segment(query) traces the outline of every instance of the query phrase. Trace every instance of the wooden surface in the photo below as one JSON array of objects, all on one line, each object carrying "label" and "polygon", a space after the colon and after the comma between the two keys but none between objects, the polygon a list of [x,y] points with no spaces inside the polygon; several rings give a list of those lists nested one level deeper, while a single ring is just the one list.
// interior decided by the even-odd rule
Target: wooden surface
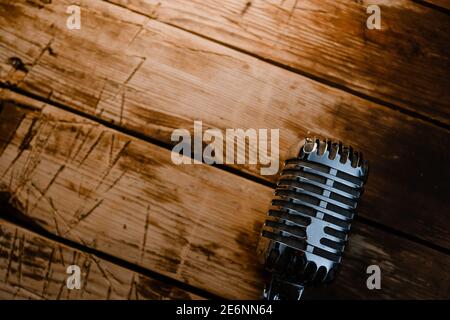
[{"label": "wooden surface", "polygon": [[[449,102],[450,98],[448,72],[450,68],[450,35],[445,31],[450,25],[448,15],[407,0],[367,0],[359,1],[337,0],[251,0],[233,0],[229,1],[205,0],[184,1],[138,0],[110,0],[114,2],[158,20],[193,32],[268,60],[281,64],[302,74],[307,74],[359,94],[399,106],[450,125]],[[365,27],[368,16],[365,9],[372,4],[380,5],[381,13],[381,30],[369,30]]]},{"label": "wooden surface", "polygon": [[[449,131],[306,78],[211,42],[106,3],[93,1],[85,5],[83,12],[84,28],[76,33],[65,28],[65,5],[59,2],[46,7],[44,11],[26,4],[16,3],[5,6],[5,10],[15,13],[0,26],[8,31],[3,60],[13,57],[20,57],[28,68],[26,73],[5,64],[2,79],[32,93],[66,105],[85,113],[114,123],[167,144],[171,144],[170,135],[175,128],[186,128],[192,130],[194,120],[202,120],[205,127],[228,128],[280,128],[280,161],[284,160],[289,147],[310,133],[341,140],[361,150],[371,162],[371,175],[366,194],[367,206],[361,212],[362,216],[450,249],[450,216],[437,213],[450,211],[450,201],[448,197],[450,170],[430,163],[450,163],[450,155],[441,149],[450,143]],[[235,169],[259,176],[259,167],[237,165]],[[399,201],[406,193],[409,202]],[[263,179],[276,180],[274,175]],[[404,220],[399,229],[398,220]],[[116,33],[120,23],[120,35]]]},{"label": "wooden surface", "polygon": [[[17,95],[3,90],[3,108],[1,116],[18,127],[1,155],[0,168],[2,189],[13,191],[10,202],[22,210],[25,216],[48,231],[192,285],[227,298],[259,298],[264,278],[256,259],[256,242],[272,192],[270,188],[207,165],[175,166],[171,163],[170,151],[120,133],[79,116]],[[346,252],[346,262],[339,279],[333,287],[342,297],[355,298],[444,298],[448,293],[450,257],[423,246],[362,224],[357,223],[352,231],[352,240]],[[365,268],[371,264],[379,264],[383,270],[383,290],[374,292],[367,290]]]},{"label": "wooden surface", "polygon": [[[133,272],[93,256],[54,242],[0,219],[0,299],[86,299],[90,300],[105,299],[198,299],[198,296],[168,285],[164,283]],[[82,281],[80,290],[68,290],[66,282],[67,278],[70,274],[65,273],[69,265],[79,265],[82,269]]]},{"label": "wooden surface", "polygon": [[[128,296],[131,278],[147,277],[109,260],[103,262],[120,274],[116,298],[201,298],[185,289],[192,287],[213,295],[232,299],[260,297],[264,276],[255,258],[255,244],[270,201],[276,176],[261,176],[258,166],[232,165],[226,170],[205,165],[175,166],[170,159],[170,135],[175,128],[193,129],[193,120],[202,120],[205,128],[280,128],[280,162],[284,160],[290,147],[308,134],[342,140],[363,151],[371,166],[369,181],[346,252],[342,274],[330,288],[309,291],[307,298],[448,298],[450,294],[450,206],[449,133],[449,43],[448,29],[450,17],[444,10],[410,1],[375,1],[382,9],[382,31],[365,29],[367,1],[228,1],[218,6],[214,1],[82,1],[82,30],[67,30],[66,25],[68,1],[1,1],[0,7],[0,82],[4,88],[0,93],[0,189],[21,218],[53,234],[57,240],[45,240],[45,235],[31,236],[33,230],[17,229],[27,237],[29,247],[41,245],[51,252],[59,239],[66,239],[174,280],[180,287],[171,284],[162,291],[152,285],[147,296]],[[40,298],[35,288],[42,283],[32,281],[26,285],[2,282],[0,291],[3,298]],[[365,269],[372,263],[382,266],[382,290],[367,290]],[[92,298],[106,298],[109,288],[99,273]],[[65,273],[61,265],[51,281],[60,282]],[[16,226],[2,221],[1,227],[14,235]],[[58,297],[58,290],[50,289],[47,298]],[[81,250],[67,247],[67,254]],[[78,253],[90,261],[91,255]]]}]

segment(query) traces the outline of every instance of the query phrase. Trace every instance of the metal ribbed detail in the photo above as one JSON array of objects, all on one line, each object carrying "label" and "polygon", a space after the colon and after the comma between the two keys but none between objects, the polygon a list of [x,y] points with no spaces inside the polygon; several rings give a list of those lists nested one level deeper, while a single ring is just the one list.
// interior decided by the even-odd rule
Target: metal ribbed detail
[{"label": "metal ribbed detail", "polygon": [[276,274],[278,288],[282,279],[302,286],[312,282],[318,283],[331,280],[335,270],[341,261],[352,222],[356,214],[356,209],[363,190],[363,186],[367,178],[367,163],[362,160],[361,153],[356,152],[350,147],[337,143],[315,139],[306,139],[296,158],[288,159],[280,173],[274,197],[261,236],[261,242],[267,244],[262,252],[266,269]]}]

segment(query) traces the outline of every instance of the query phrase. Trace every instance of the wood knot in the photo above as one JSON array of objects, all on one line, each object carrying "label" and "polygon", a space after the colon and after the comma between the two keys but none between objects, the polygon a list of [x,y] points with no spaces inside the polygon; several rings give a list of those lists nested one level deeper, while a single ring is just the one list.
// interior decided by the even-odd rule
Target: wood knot
[{"label": "wood knot", "polygon": [[21,59],[17,57],[11,57],[8,59],[8,63],[13,66],[16,70],[19,70],[24,72],[28,72],[28,70],[27,68]]}]

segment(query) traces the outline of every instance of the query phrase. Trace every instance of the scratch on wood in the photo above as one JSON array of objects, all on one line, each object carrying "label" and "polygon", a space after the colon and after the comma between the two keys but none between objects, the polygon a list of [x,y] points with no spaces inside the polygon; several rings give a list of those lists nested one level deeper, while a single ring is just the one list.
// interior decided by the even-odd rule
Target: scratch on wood
[{"label": "scratch on wood", "polygon": [[119,120],[119,124],[122,125],[123,120],[123,116],[125,101],[125,91],[123,91],[122,94],[121,104],[120,111]]},{"label": "scratch on wood", "polygon": [[110,284],[107,289],[106,300],[110,300],[112,289],[111,284]]},{"label": "scratch on wood", "polygon": [[295,9],[297,8],[298,0],[295,0],[295,2],[290,12],[289,19],[290,21],[290,19],[294,13]]},{"label": "scratch on wood", "polygon": [[[183,248],[179,256],[181,262],[177,265],[176,274],[179,275],[183,269],[183,265],[184,266],[186,261],[186,257],[191,247],[191,241],[192,240],[188,239],[187,243]],[[196,236],[197,229],[199,228],[201,219],[202,219],[203,213],[199,213],[195,219],[193,223],[192,231],[191,232],[189,237]]]},{"label": "scratch on wood", "polygon": [[[94,190],[98,190],[103,183],[106,178],[110,173],[112,169],[117,163],[121,157],[125,154],[127,149],[131,142],[131,140],[128,140],[122,147],[116,155],[108,167],[107,171],[105,173],[100,180],[100,181],[94,189]],[[123,171],[117,180],[116,179],[113,183],[105,192],[109,191],[120,179],[123,175]],[[110,157],[111,159],[112,157],[112,148],[111,146]]]},{"label": "scratch on wood", "polygon": [[289,11],[284,7],[283,7],[285,0],[282,0],[282,1],[279,5],[271,2],[269,1],[265,1],[265,3],[274,7],[279,10],[283,11],[284,13],[289,14]]},{"label": "scratch on wood", "polygon": [[8,281],[12,263],[14,253],[15,249],[16,240],[17,238],[18,230],[16,227],[14,237],[12,242],[12,246],[10,249],[10,253],[8,259],[8,263],[5,277],[4,282],[7,283]]},{"label": "scratch on wood", "polygon": [[113,166],[117,163],[120,158],[126,151],[126,150],[131,143],[131,140],[128,140],[123,146],[117,154],[113,161],[112,166]]},{"label": "scratch on wood", "polygon": [[[77,132],[75,136],[74,137],[73,142],[72,142],[69,150],[68,159],[73,159],[72,154],[73,151],[76,143],[77,142],[82,130],[81,130],[79,126],[77,129]],[[66,162],[68,162],[67,160]]]},{"label": "scratch on wood", "polygon": [[[199,53],[210,54],[231,59],[236,60],[236,58],[230,55],[213,51],[189,47],[180,45],[176,43],[166,39],[162,41],[172,46],[183,50],[187,50],[192,52]],[[232,19],[225,16],[221,16],[224,18],[236,24],[240,27],[243,28],[238,22]],[[248,33],[252,34],[252,33],[244,29]],[[257,35],[254,36],[258,37]]]},{"label": "scratch on wood", "polygon": [[12,299],[13,300],[15,300],[17,296],[20,292],[23,292],[34,297],[34,299],[39,300],[45,300],[45,298],[39,295],[34,292],[23,287],[17,287]]},{"label": "scratch on wood", "polygon": [[66,286],[66,284],[65,280],[63,280],[57,295],[56,300],[60,300],[61,296],[63,291]]},{"label": "scratch on wood", "polygon": [[127,300],[131,300],[131,298],[134,286],[135,286],[135,274],[134,272],[131,278],[130,284],[130,288],[127,296]]},{"label": "scratch on wood", "polygon": [[109,166],[111,166],[113,156],[113,152],[115,140],[115,134],[113,133],[112,132],[111,137],[110,151],[109,158]]},{"label": "scratch on wood", "polygon": [[83,197],[81,195],[82,184],[83,186],[84,175],[81,175],[79,184],[78,189],[78,198],[79,198]]},{"label": "scratch on wood", "polygon": [[85,292],[87,292],[87,287],[89,283],[89,281],[88,281],[90,273],[92,262],[88,257],[89,256],[85,256],[85,260],[83,264],[83,269],[86,270],[86,274],[85,275],[83,289],[81,293],[80,297],[83,298]]},{"label": "scratch on wood", "polygon": [[[16,192],[26,184],[32,177],[34,171],[41,162],[40,157],[44,149],[48,142],[54,128],[55,128],[56,124],[52,124],[53,127],[45,138],[40,137],[39,139],[44,140],[44,144],[40,144],[38,139],[38,142],[31,150],[28,154],[24,164],[22,168],[20,176],[21,176]],[[49,121],[40,124],[35,133],[34,136],[40,136],[37,132],[48,125]],[[29,143],[33,138],[32,136],[27,143],[24,145],[25,149],[29,149]],[[37,153],[35,149],[38,149]]]},{"label": "scratch on wood", "polygon": [[57,220],[57,216],[56,218],[57,213],[58,213],[54,204],[51,197],[50,198],[49,196],[48,201],[52,209],[52,216],[54,221],[56,233],[59,237],[61,235]]},{"label": "scratch on wood", "polygon": [[91,125],[88,131],[80,144],[75,153],[72,159],[75,160],[85,143],[89,137],[92,131],[96,126],[92,125]]},{"label": "scratch on wood", "polygon": [[[17,180],[17,186],[13,192],[11,192],[15,195],[18,195],[21,191],[33,177],[35,170],[41,162],[40,158],[36,161],[30,161],[27,158],[25,166],[24,165],[22,169]],[[28,198],[27,200],[27,213],[28,211]]]},{"label": "scratch on wood", "polygon": [[247,4],[246,2],[245,6],[241,12],[241,15],[244,15],[248,10],[252,4],[252,2],[251,1],[247,1]]},{"label": "scratch on wood", "polygon": [[[41,161],[40,157],[45,147],[48,143],[50,137],[53,131],[57,125],[54,123],[52,123],[52,128],[49,132],[47,136],[42,140],[46,141],[42,145],[38,143],[36,144],[35,148],[32,148],[28,155],[24,165],[21,172],[20,177],[17,188],[15,191],[17,194],[21,188],[25,186],[28,181],[32,179],[35,170]],[[46,121],[44,124],[39,126],[38,131],[42,127],[44,127],[51,121]],[[34,150],[38,148],[38,151]]]},{"label": "scratch on wood", "polygon": [[104,90],[106,86],[106,79],[103,80],[103,85],[101,89],[95,104],[94,113],[95,114],[96,114],[97,108],[101,100]]},{"label": "scratch on wood", "polygon": [[131,73],[128,77],[123,84],[126,85],[132,78],[137,72],[141,67],[146,60],[146,57],[139,57],[141,60]]},{"label": "scratch on wood", "polygon": [[81,166],[88,157],[90,154],[101,140],[105,132],[103,129],[102,131],[94,142],[89,149],[82,160],[78,166],[79,167]]},{"label": "scratch on wood", "polygon": [[2,175],[2,179],[4,177],[9,170],[13,167],[16,162],[21,156],[24,151],[25,150],[29,148],[29,145],[32,139],[33,139],[37,132],[37,130],[33,130],[38,118],[34,118],[23,139],[19,147],[18,146],[19,151],[13,160],[9,165]]},{"label": "scratch on wood", "polygon": [[78,252],[74,250],[73,252],[72,259],[72,265],[76,265],[78,260]]},{"label": "scratch on wood", "polygon": [[[58,211],[55,206],[52,198],[50,197],[45,197],[45,198],[50,205],[52,209],[53,219],[54,219],[55,227],[57,235],[61,235],[59,227],[59,224],[56,219],[56,216],[60,216],[59,217],[66,225],[68,224],[64,218]],[[33,187],[42,195],[43,193],[35,184],[34,182],[31,182],[31,186]],[[28,213],[28,211],[25,212]]]},{"label": "scratch on wood", "polygon": [[136,282],[134,288],[135,286],[134,294],[135,292],[135,299],[138,300],[139,300],[138,289],[137,291]]},{"label": "scratch on wood", "polygon": [[12,170],[11,172],[9,184],[8,188],[10,188],[7,190],[12,190],[12,188],[14,173],[16,171]]},{"label": "scratch on wood", "polygon": [[35,66],[39,61],[46,51],[52,52],[54,50],[50,50],[50,47],[53,42],[55,38],[53,36],[42,50],[37,58],[33,63],[32,66]]},{"label": "scratch on wood", "polygon": [[126,171],[125,169],[124,171],[122,171],[119,177],[113,181],[113,182],[105,191],[105,193],[110,191],[122,178],[125,175]]},{"label": "scratch on wood", "polygon": [[104,199],[103,198],[97,202],[89,211],[84,214],[81,215],[79,219],[78,223],[82,221],[82,220],[86,218],[104,201]]},{"label": "scratch on wood", "polygon": [[110,286],[112,291],[115,291],[114,287],[110,278],[107,273],[100,264],[100,261],[96,261],[98,260],[92,255],[90,255],[91,258],[94,263],[95,263],[102,274],[103,276]]},{"label": "scratch on wood", "polygon": [[99,207],[104,200],[103,197],[101,200],[97,201],[95,205],[89,210],[85,213],[81,213],[77,219],[72,223],[71,222],[63,235],[65,235],[75,228],[76,227],[85,219],[91,215],[95,210],[95,209]]},{"label": "scratch on wood", "polygon": [[147,206],[146,215],[146,219],[144,227],[143,241],[142,243],[140,261],[142,265],[143,258],[144,258],[146,243],[147,239],[147,235],[149,226],[149,219],[150,209],[150,205]]},{"label": "scratch on wood", "polygon": [[25,206],[25,215],[28,215],[29,213],[29,203],[30,193],[30,189],[28,186],[27,190],[27,194]]},{"label": "scratch on wood", "polygon": [[45,278],[44,279],[42,291],[41,295],[45,297],[46,291],[50,280],[51,268],[53,261],[53,257],[55,252],[55,248],[53,247],[49,258],[48,263],[46,270]]},{"label": "scratch on wood", "polygon": [[23,234],[20,240],[19,252],[18,261],[18,286],[22,285],[21,284],[22,278],[22,261],[24,253],[25,237],[25,235]]},{"label": "scratch on wood", "polygon": [[[55,174],[52,178],[47,186],[41,193],[39,198],[37,199],[32,208],[31,211],[33,211],[42,199],[42,198],[46,196],[46,194],[52,185],[56,180],[60,173],[64,170],[65,166],[66,165],[61,165]],[[37,190],[39,190],[38,188]]]},{"label": "scratch on wood", "polygon": [[65,266],[64,256],[63,255],[62,248],[59,244],[58,247],[59,252],[62,265]]},{"label": "scratch on wood", "polygon": [[[234,24],[244,31],[245,32],[263,41],[264,39],[256,33],[252,32],[249,30],[238,21],[232,18],[222,15],[223,18]],[[226,56],[228,55],[220,54],[216,54],[219,55]],[[227,57],[234,58],[230,56],[229,56]],[[187,49],[189,49],[188,47]],[[213,53],[212,51],[211,53]]]},{"label": "scratch on wood", "polygon": [[50,46],[53,42],[55,37],[52,37],[49,41],[41,51],[37,58],[35,60],[31,65],[30,68],[23,78],[15,85],[18,86],[25,81],[28,75],[33,68],[35,66],[36,66],[46,51],[47,51],[50,53],[53,51]]},{"label": "scratch on wood", "polygon": [[127,47],[131,46],[132,44],[135,40],[145,28],[143,27],[145,26],[140,26],[140,27],[133,37],[131,39],[127,45]]}]

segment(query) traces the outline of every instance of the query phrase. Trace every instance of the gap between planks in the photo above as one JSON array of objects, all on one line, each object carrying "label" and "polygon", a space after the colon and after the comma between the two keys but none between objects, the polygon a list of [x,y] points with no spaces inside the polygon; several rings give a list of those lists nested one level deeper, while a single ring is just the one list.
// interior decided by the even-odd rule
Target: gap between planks
[{"label": "gap between planks", "polygon": [[450,2],[447,0],[412,0],[415,2],[419,4],[435,10],[439,11],[448,15],[450,15]]}]

